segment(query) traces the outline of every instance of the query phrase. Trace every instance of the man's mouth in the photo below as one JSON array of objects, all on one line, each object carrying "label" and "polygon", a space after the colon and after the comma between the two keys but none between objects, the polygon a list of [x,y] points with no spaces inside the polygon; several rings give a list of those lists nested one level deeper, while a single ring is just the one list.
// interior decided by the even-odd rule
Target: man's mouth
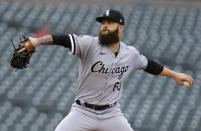
[{"label": "man's mouth", "polygon": [[108,31],[110,30],[104,30],[101,32],[106,33],[110,32]]}]

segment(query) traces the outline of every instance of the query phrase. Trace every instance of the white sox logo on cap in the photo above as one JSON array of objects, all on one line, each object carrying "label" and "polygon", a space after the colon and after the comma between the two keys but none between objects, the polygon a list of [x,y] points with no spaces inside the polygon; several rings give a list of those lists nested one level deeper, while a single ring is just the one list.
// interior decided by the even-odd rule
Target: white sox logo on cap
[{"label": "white sox logo on cap", "polygon": [[105,16],[109,16],[110,14],[110,10],[106,10],[105,14],[107,15]]},{"label": "white sox logo on cap", "polygon": [[96,22],[97,21],[101,23],[102,23],[105,18],[112,20],[115,22],[117,22],[121,24],[122,25],[124,25],[124,18],[122,14],[118,11],[110,9],[107,9],[102,16],[96,18]]}]

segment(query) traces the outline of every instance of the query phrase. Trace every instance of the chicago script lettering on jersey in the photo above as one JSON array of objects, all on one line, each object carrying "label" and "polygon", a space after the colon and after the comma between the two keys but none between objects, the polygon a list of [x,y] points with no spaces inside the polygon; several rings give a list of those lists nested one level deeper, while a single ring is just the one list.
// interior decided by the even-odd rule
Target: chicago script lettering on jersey
[{"label": "chicago script lettering on jersey", "polygon": [[129,66],[124,66],[118,67],[120,66],[112,68],[111,72],[109,66],[110,65],[105,65],[102,61],[98,61],[94,63],[91,68],[91,72],[95,72],[107,74],[110,73],[112,74],[119,73],[121,74],[119,75],[118,79],[122,79],[121,78],[126,71],[127,71]]},{"label": "chicago script lettering on jersey", "polygon": [[107,46],[102,46],[99,41],[98,37],[94,37],[86,35],[81,36],[73,35],[72,34],[71,39],[72,48],[70,51],[72,55],[76,55],[81,60],[79,66],[78,86],[76,93],[76,99],[80,99],[88,102],[92,104],[96,104],[105,105],[119,101],[122,93],[123,81],[131,72],[146,67],[147,63],[147,59],[142,55],[139,52],[136,48],[129,46],[122,42],[120,42],[120,46],[117,58]]}]

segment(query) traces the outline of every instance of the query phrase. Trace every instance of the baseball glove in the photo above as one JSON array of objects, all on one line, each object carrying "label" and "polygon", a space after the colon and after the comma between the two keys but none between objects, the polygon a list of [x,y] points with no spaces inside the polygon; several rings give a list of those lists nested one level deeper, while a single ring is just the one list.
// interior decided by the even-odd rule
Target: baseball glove
[{"label": "baseball glove", "polygon": [[[11,56],[10,63],[11,66],[18,69],[22,69],[26,68],[29,63],[29,61],[32,55],[35,51],[35,49],[29,38],[27,36],[23,36],[22,40],[20,37],[20,42],[17,48],[15,46],[12,41],[11,39],[11,41],[14,48],[14,50]],[[23,52],[19,53],[19,49],[20,50],[24,48],[25,50]]]}]

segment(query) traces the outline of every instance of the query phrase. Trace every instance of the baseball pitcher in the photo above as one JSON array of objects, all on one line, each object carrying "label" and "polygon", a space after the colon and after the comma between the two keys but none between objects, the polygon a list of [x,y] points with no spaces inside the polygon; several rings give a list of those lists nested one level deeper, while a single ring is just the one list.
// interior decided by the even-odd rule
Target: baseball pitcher
[{"label": "baseball pitcher", "polygon": [[[78,36],[74,34],[58,35],[49,35],[39,38],[28,37],[28,39],[32,46],[31,47],[35,48],[41,45],[58,45],[69,48],[71,55],[77,56],[80,60],[78,81],[78,85],[76,93],[75,100],[69,113],[60,123],[56,128],[55,131],[134,131],[124,116],[120,109],[119,101],[122,95],[123,81],[131,72],[138,70],[142,70],[153,75],[160,76],[166,76],[172,78],[180,85],[187,86],[183,83],[187,83],[189,87],[193,85],[193,79],[189,76],[185,74],[173,71],[165,67],[153,60],[148,59],[144,56],[133,46],[128,46],[123,42],[121,40],[125,22],[123,15],[119,11],[108,9],[101,17],[97,17],[96,20],[102,24],[98,37],[94,37],[85,35]],[[17,53],[22,54],[28,49],[24,47],[17,51]],[[14,62],[14,67],[16,67]]]}]

